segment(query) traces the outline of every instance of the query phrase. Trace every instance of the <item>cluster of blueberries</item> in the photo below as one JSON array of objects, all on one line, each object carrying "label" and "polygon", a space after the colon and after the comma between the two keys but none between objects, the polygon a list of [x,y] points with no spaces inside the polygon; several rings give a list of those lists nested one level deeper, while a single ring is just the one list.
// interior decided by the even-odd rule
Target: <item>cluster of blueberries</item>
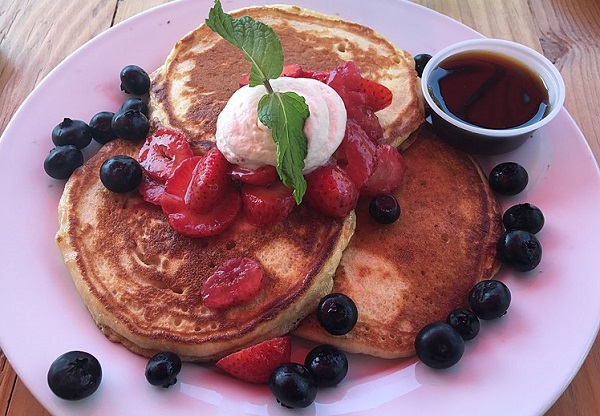
[{"label": "cluster of blueberries", "polygon": [[[445,322],[430,323],[420,330],[415,339],[415,348],[418,358],[426,365],[432,368],[443,369],[451,367],[460,360],[464,352],[465,342],[476,337],[480,330],[480,319],[487,320],[498,318],[506,314],[511,301],[511,294],[507,286],[499,280],[484,280],[475,285],[470,291],[467,300],[470,308],[459,308],[450,313]],[[504,214],[502,219],[505,231],[500,237],[496,249],[496,256],[504,264],[518,271],[525,272],[533,270],[541,262],[542,250],[540,242],[535,235],[541,230],[544,224],[544,217],[540,208],[528,203],[513,205]],[[528,173],[520,164],[513,162],[504,162],[491,169],[488,179],[491,189],[500,195],[516,195],[524,190],[528,182]]]}]

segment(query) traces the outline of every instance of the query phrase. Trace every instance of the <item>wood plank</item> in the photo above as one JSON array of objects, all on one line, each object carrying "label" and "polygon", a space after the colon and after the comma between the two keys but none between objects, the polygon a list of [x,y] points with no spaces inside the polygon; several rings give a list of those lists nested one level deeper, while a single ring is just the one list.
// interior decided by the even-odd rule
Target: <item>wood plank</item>
[{"label": "wood plank", "polygon": [[0,349],[0,414],[7,414],[8,407],[17,377],[14,371],[8,362],[3,352]]}]

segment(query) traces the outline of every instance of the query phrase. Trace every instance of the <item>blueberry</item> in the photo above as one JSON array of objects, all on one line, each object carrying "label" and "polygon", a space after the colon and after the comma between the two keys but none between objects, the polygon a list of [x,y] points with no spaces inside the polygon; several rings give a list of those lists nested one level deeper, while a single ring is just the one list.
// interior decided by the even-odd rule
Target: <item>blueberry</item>
[{"label": "blueberry", "polygon": [[478,334],[480,330],[480,322],[475,313],[468,309],[464,308],[460,308],[451,312],[448,316],[446,322],[456,330],[465,341],[474,339]]},{"label": "blueberry", "polygon": [[98,360],[92,355],[86,352],[78,351],[70,351],[58,357],[50,366],[47,376],[47,381],[50,388],[54,394],[63,399],[68,400],[79,400],[87,397],[94,393],[98,388],[102,379],[102,369]]},{"label": "blueberry", "polygon": [[317,318],[323,328],[328,332],[334,335],[343,335],[352,330],[356,323],[358,318],[358,312],[355,303],[346,295],[339,293],[331,293],[321,299],[317,308]]},{"label": "blueberry", "polygon": [[511,294],[507,286],[499,280],[485,280],[476,284],[470,291],[468,295],[468,302],[473,312],[481,319],[488,320],[498,318],[506,314],[511,302]]},{"label": "blueberry", "polygon": [[421,77],[424,69],[426,65],[430,60],[433,57],[429,54],[419,54],[414,56],[415,67],[418,77]]},{"label": "blueberry", "polygon": [[384,224],[390,224],[398,220],[400,213],[400,207],[397,200],[393,194],[377,194],[371,201],[369,205],[369,212],[373,219],[378,222]]},{"label": "blueberry", "polygon": [[67,145],[63,146],[57,146],[51,150],[45,159],[43,164],[45,172],[51,177],[55,179],[68,179],[74,171],[84,163],[84,157],[81,151],[75,145]]},{"label": "blueberry", "polygon": [[150,86],[150,78],[146,71],[137,65],[127,65],[120,71],[121,90],[128,94],[141,95],[148,93]]},{"label": "blueberry", "polygon": [[139,111],[147,117],[149,116],[149,111],[148,104],[142,99],[138,97],[132,97],[127,99],[123,102],[119,111],[123,112],[130,109]]},{"label": "blueberry", "polygon": [[498,259],[508,266],[518,271],[526,272],[532,270],[538,266],[541,261],[542,255],[542,247],[540,242],[535,235],[529,232],[520,230],[511,230],[506,232],[501,235],[498,241],[496,250]]},{"label": "blueberry", "polygon": [[92,117],[89,123],[89,126],[91,130],[91,137],[97,142],[101,144],[105,144],[115,139],[116,135],[113,131],[111,126],[114,113],[106,111],[104,111],[96,114]]},{"label": "blueberry", "polygon": [[527,231],[533,234],[538,233],[543,227],[545,220],[542,211],[537,207],[528,203],[513,205],[503,214],[503,223],[506,230],[520,230]]},{"label": "blueberry", "polygon": [[147,117],[141,112],[137,110],[130,109],[123,111],[116,113],[111,122],[111,128],[117,136],[132,142],[137,142],[145,139],[149,131],[150,125]]},{"label": "blueberry", "polygon": [[141,182],[142,178],[142,169],[139,163],[134,159],[128,156],[120,155],[109,157],[101,166],[100,171],[100,178],[105,187],[111,191],[118,193],[123,193],[135,190]]},{"label": "blueberry", "polygon": [[319,345],[311,350],[307,355],[304,363],[311,373],[318,387],[333,387],[340,383],[345,377],[348,371],[348,360],[344,352],[333,346],[329,345]]},{"label": "blueberry", "polygon": [[76,146],[79,150],[85,148],[92,141],[91,131],[89,125],[83,121],[79,120],[73,120],[69,118],[64,118],[63,121],[54,127],[51,135],[53,143],[57,146],[72,145]]},{"label": "blueberry", "polygon": [[448,368],[456,364],[461,358],[464,352],[464,341],[460,334],[449,324],[441,322],[435,322],[427,325],[420,330],[415,339],[415,350],[418,357],[424,364],[432,368],[439,369],[443,369]]},{"label": "blueberry", "polygon": [[150,384],[167,388],[173,385],[177,382],[177,375],[181,372],[182,364],[180,357],[176,354],[171,352],[160,352],[153,356],[148,362],[145,369],[145,377]]},{"label": "blueberry", "polygon": [[307,367],[297,363],[285,363],[276,368],[271,374],[269,381],[269,387],[275,397],[280,404],[286,407],[293,408],[304,408],[309,406],[316,399],[317,387],[315,381]]},{"label": "blueberry", "polygon": [[515,162],[505,162],[494,167],[489,174],[489,183],[492,190],[502,195],[515,195],[523,191],[526,187],[528,183],[528,174],[524,167]]}]

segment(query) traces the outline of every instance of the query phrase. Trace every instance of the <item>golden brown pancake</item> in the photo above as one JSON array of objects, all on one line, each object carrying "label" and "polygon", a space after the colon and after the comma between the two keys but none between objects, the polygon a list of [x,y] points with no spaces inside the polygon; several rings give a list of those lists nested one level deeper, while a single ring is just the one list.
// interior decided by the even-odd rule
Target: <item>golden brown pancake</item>
[{"label": "golden brown pancake", "polygon": [[399,221],[389,225],[382,225],[375,222],[368,213],[368,201],[361,200],[356,210],[356,230],[336,272],[333,291],[344,293],[354,300],[358,309],[358,323],[352,331],[342,336],[332,336],[321,328],[315,314],[310,315],[296,330],[295,334],[322,343],[333,344],[346,351],[388,358],[406,357],[414,354],[414,341],[416,333],[428,323],[445,319],[449,312],[466,304],[467,293],[476,282],[493,277],[499,266],[495,256],[495,246],[502,229],[498,205],[477,162],[470,156],[455,149],[435,138],[429,129],[423,128],[416,133],[416,140],[403,154],[406,170],[406,176],[401,186],[394,192],[402,209]]},{"label": "golden brown pancake", "polygon": [[[97,325],[111,340],[120,342],[136,353],[148,356],[163,350],[175,352],[185,360],[204,361],[216,359],[241,348],[269,338],[287,333],[315,308],[320,298],[331,291],[333,274],[354,229],[354,214],[343,220],[332,220],[304,207],[296,208],[287,219],[272,227],[260,228],[249,225],[242,218],[219,236],[208,238],[187,238],[177,233],[169,226],[161,209],[144,201],[136,191],[119,195],[106,189],[99,180],[99,167],[109,156],[119,154],[137,157],[140,145],[118,140],[106,145],[68,180],[59,205],[60,227],[56,239],[75,284]],[[207,308],[201,300],[202,282],[227,260],[239,256],[251,257],[260,263],[264,271],[263,287],[254,299],[221,311]]]},{"label": "golden brown pancake", "polygon": [[[374,80],[388,87],[393,92],[393,101],[389,107],[377,113],[384,131],[384,141],[398,147],[423,121],[423,102],[412,56],[394,45],[381,35],[367,27],[297,7],[280,5],[245,8],[231,13],[235,17],[248,15],[271,26],[281,38],[286,64],[300,64],[305,70],[328,71],[347,61],[353,61],[364,77]],[[152,74],[151,101],[151,116],[157,124],[170,126],[185,133],[192,142],[214,141],[217,117],[234,91],[239,88],[239,81],[249,73],[250,67],[239,50],[229,44],[203,24],[176,44],[164,65]]]}]

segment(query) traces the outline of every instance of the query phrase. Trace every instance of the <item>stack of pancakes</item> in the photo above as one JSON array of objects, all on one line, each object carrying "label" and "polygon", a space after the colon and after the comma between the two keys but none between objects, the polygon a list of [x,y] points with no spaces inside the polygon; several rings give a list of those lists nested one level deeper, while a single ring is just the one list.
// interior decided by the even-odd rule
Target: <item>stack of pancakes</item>
[{"label": "stack of pancakes", "polygon": [[[193,239],[179,235],[170,228],[160,209],[143,201],[137,193],[113,194],[102,186],[98,174],[99,166],[110,155],[123,154],[137,157],[140,145],[118,140],[106,145],[68,180],[59,205],[60,228],[56,239],[74,282],[97,325],[111,339],[144,356],[163,350],[174,351],[187,360],[209,361],[265,339],[292,331],[315,341],[332,343],[350,351],[391,358],[412,355],[414,335],[424,324],[444,317],[451,309],[464,305],[466,294],[475,281],[492,277],[497,267],[493,248],[500,232],[499,210],[479,167],[472,158],[438,141],[427,128],[418,129],[423,122],[423,107],[412,57],[372,30],[359,25],[291,6],[266,6],[245,9],[231,14],[235,16],[247,14],[270,25],[281,38],[287,64],[299,64],[307,70],[329,70],[348,60],[354,61],[363,75],[387,86],[395,94],[391,106],[378,113],[386,142],[405,148],[406,179],[396,193],[402,208],[401,220],[389,226],[373,223],[362,200],[354,213],[341,221],[328,218],[301,204],[285,221],[268,228],[251,227],[242,217],[229,229],[216,237]],[[177,43],[163,66],[153,73],[150,103],[152,123],[184,131],[198,153],[214,145],[216,118],[240,80],[249,70],[240,52],[203,25]],[[200,293],[203,281],[227,259],[244,255],[258,260],[265,271],[265,283],[254,300],[220,311],[203,306]],[[320,298],[333,290],[346,293],[356,301],[360,316],[356,328],[347,336],[333,337],[322,331],[312,314]]]}]

